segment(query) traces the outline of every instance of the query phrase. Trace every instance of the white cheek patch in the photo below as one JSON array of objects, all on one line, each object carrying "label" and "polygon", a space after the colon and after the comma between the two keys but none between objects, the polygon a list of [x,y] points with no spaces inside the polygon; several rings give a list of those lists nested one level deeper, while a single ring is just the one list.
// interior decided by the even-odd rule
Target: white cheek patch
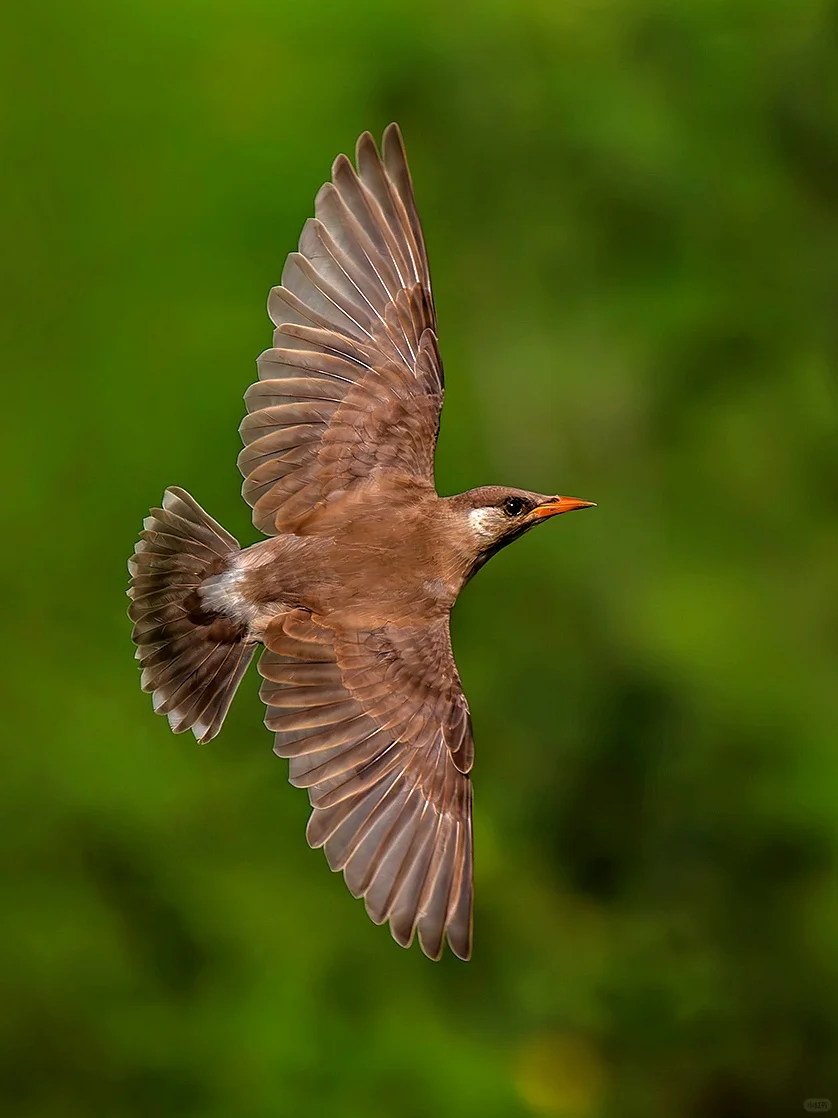
[{"label": "white cheek patch", "polygon": [[472,530],[479,536],[487,538],[497,536],[498,526],[498,511],[493,508],[478,508],[469,512],[469,520]]}]

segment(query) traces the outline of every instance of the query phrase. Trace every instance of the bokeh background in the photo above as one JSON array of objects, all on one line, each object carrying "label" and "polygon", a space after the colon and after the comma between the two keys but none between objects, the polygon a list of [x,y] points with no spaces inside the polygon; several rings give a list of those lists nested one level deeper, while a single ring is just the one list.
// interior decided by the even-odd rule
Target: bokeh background
[{"label": "bokeh background", "polygon": [[[2,1110],[12,1118],[144,1116],[459,1118],[765,1118],[801,1112],[806,1098],[838,1098],[838,414],[836,304],[838,269],[838,6],[834,0],[429,0],[425,3],[178,0],[41,2],[7,10],[0,42],[3,282],[2,663]],[[272,753],[253,676],[244,684],[222,735],[207,748],[171,735],[139,688],[125,611],[126,561],[145,513],[170,482],[182,485],[246,544],[255,540],[235,465],[242,395],[271,336],[264,304],[337,153],[396,118],[404,128],[434,273],[449,389],[437,464],[442,493],[494,481],[594,498],[597,511],[553,523],[499,555],[467,590],[454,615],[454,643],[476,726],[476,940],[471,964],[401,951],[303,841],[308,804]]]}]

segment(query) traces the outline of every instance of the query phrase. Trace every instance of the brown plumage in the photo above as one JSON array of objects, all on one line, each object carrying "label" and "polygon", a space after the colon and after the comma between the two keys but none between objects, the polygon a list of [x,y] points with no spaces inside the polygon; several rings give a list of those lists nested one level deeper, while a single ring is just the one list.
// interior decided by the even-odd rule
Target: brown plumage
[{"label": "brown plumage", "polygon": [[176,733],[191,728],[200,742],[216,736],[257,645],[261,645],[261,693],[278,755],[289,759],[291,784],[308,789],[312,810],[307,833],[378,924],[389,920],[393,937],[406,947],[417,933],[424,953],[439,959],[445,937],[459,958],[470,958],[472,918],[472,725],[450,646],[449,613],[462,587],[492,554],[544,519],[591,503],[492,486],[444,499],[436,494],[432,467],[444,390],[426,251],[400,132],[394,124],[385,130],[381,156],[368,132],[357,143],[357,171],[340,155],[299,240],[269,301],[275,345],[258,359],[259,380],[247,391],[239,463],[255,526],[271,538],[244,549],[183,490],[171,487],[147,520],[131,561],[130,614],[144,687]]}]

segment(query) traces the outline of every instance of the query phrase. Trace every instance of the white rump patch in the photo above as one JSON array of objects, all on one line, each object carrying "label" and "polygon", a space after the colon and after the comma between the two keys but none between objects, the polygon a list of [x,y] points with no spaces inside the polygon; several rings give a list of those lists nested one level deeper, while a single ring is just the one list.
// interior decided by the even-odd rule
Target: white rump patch
[{"label": "white rump patch", "polygon": [[258,611],[256,607],[246,599],[239,589],[239,585],[246,572],[239,568],[233,567],[207,580],[200,588],[200,598],[211,609],[246,624],[250,623]]}]

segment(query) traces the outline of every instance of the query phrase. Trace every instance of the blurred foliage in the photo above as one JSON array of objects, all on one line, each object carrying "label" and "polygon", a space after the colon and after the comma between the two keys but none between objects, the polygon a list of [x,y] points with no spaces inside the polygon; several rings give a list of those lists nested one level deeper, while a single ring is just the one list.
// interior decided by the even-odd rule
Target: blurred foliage
[{"label": "blurred foliage", "polygon": [[[805,1097],[838,1097],[838,589],[838,331],[838,6],[834,0],[469,0],[457,4],[263,0],[44,3],[7,9],[0,41],[3,289],[3,829],[2,1005],[3,1111],[18,1118],[356,1116],[770,1118],[800,1111]],[[336,154],[394,118],[406,135],[434,272],[449,390],[437,466],[442,493],[492,481],[591,497],[598,510],[548,525],[498,556],[468,589],[454,617],[455,647],[476,724],[477,947],[470,965],[399,950],[304,842],[307,797],[286,785],[249,679],[220,738],[205,749],[171,735],[138,688],[125,612],[126,561],[145,511],[171,482],[183,485],[246,544],[255,539],[235,468],[242,394],[271,335],[263,305]]]}]

